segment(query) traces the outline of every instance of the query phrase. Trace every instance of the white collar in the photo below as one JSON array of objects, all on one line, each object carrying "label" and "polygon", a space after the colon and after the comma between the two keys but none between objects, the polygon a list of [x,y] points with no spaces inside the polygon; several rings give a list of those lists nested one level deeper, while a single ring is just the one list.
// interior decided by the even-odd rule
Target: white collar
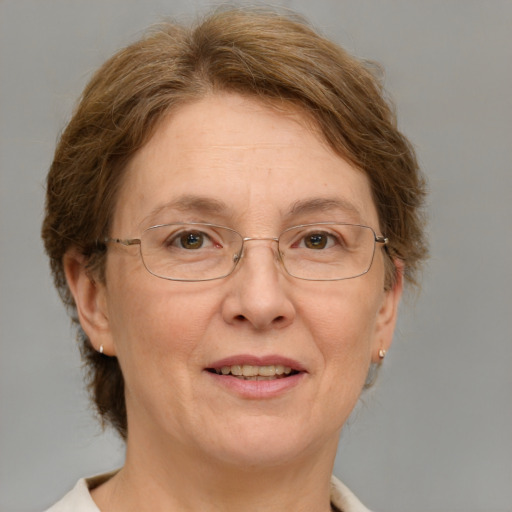
[{"label": "white collar", "polygon": [[[105,482],[114,475],[117,471],[112,472],[85,479],[85,478],[79,480],[73,489],[54,505],[44,512],[100,512],[90,494],[89,490],[100,485]],[[343,512],[370,512],[346,486],[340,481],[336,477],[332,476],[331,481],[331,501],[337,508]]]}]

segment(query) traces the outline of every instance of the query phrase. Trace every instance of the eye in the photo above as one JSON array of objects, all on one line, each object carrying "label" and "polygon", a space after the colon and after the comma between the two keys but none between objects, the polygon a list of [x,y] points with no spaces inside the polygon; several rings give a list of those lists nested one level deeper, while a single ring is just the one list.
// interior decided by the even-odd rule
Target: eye
[{"label": "eye", "polygon": [[175,234],[174,236],[167,240],[167,245],[182,249],[193,250],[215,246],[219,246],[219,244],[213,242],[211,238],[206,233],[199,231],[186,231]]},{"label": "eye", "polygon": [[332,247],[337,241],[335,235],[324,232],[312,232],[314,233],[309,233],[301,238],[298,243],[296,247],[304,247],[308,249],[316,250],[320,250]]},{"label": "eye", "polygon": [[186,249],[198,249],[202,247],[204,243],[205,239],[204,234],[197,232],[189,232],[191,233],[186,233],[180,236],[179,241],[181,246]]},{"label": "eye", "polygon": [[304,239],[304,243],[307,248],[312,249],[324,249],[328,243],[328,239],[327,235],[323,234],[316,233],[316,234],[307,235]]}]

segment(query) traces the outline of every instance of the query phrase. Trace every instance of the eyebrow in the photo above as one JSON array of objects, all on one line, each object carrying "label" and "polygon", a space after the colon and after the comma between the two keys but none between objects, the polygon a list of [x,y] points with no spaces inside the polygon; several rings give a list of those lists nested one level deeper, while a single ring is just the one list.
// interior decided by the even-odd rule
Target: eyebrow
[{"label": "eyebrow", "polygon": [[184,195],[156,207],[145,217],[141,223],[142,224],[152,219],[154,219],[161,213],[166,210],[176,210],[182,212],[192,212],[205,215],[218,215],[226,212],[230,213],[230,209],[227,204],[222,201],[208,197],[192,195]]},{"label": "eyebrow", "polygon": [[350,202],[344,199],[336,197],[330,198],[308,198],[295,202],[286,216],[294,216],[312,213],[339,210],[343,211],[361,218],[361,215],[358,209]]},{"label": "eyebrow", "polygon": [[[141,225],[156,218],[161,213],[166,210],[174,210],[182,212],[193,212],[207,217],[213,215],[223,215],[227,217],[235,217],[230,207],[223,201],[209,197],[193,195],[184,195],[154,208],[142,221]],[[361,217],[359,210],[351,203],[344,199],[336,197],[326,198],[313,197],[300,200],[295,202],[284,216],[288,218],[320,212],[327,212],[336,210],[345,212],[360,219]]]}]

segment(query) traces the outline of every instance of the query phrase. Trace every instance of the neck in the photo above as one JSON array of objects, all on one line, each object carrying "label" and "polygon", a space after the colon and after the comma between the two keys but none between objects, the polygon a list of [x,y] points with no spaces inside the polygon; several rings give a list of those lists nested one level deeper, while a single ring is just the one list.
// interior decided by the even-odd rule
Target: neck
[{"label": "neck", "polygon": [[91,493],[100,509],[115,512],[166,510],[172,512],[176,511],[229,512],[259,512],[271,510],[292,510],[298,512],[330,512],[330,480],[336,449],[336,442],[331,446],[324,445],[279,465],[264,465],[238,464],[209,460],[192,453],[185,453],[174,446],[171,451],[159,449],[138,443],[134,446],[128,442],[126,463],[122,470],[106,483]]}]

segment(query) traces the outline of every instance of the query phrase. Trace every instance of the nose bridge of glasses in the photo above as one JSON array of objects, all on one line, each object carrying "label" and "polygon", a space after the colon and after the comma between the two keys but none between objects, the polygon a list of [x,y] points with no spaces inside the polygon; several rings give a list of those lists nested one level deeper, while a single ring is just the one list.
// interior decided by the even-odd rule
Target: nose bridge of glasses
[{"label": "nose bridge of glasses", "polygon": [[[246,248],[246,242],[261,241],[274,242],[279,243],[279,237],[243,237],[242,240],[243,244],[239,253],[235,254],[233,260],[237,262],[244,257]],[[274,251],[278,259],[280,259],[279,251]],[[272,247],[269,245],[267,246],[270,248]]]},{"label": "nose bridge of glasses", "polygon": [[250,241],[273,241],[278,242],[280,238],[276,237],[244,237],[243,240],[244,243]]}]

